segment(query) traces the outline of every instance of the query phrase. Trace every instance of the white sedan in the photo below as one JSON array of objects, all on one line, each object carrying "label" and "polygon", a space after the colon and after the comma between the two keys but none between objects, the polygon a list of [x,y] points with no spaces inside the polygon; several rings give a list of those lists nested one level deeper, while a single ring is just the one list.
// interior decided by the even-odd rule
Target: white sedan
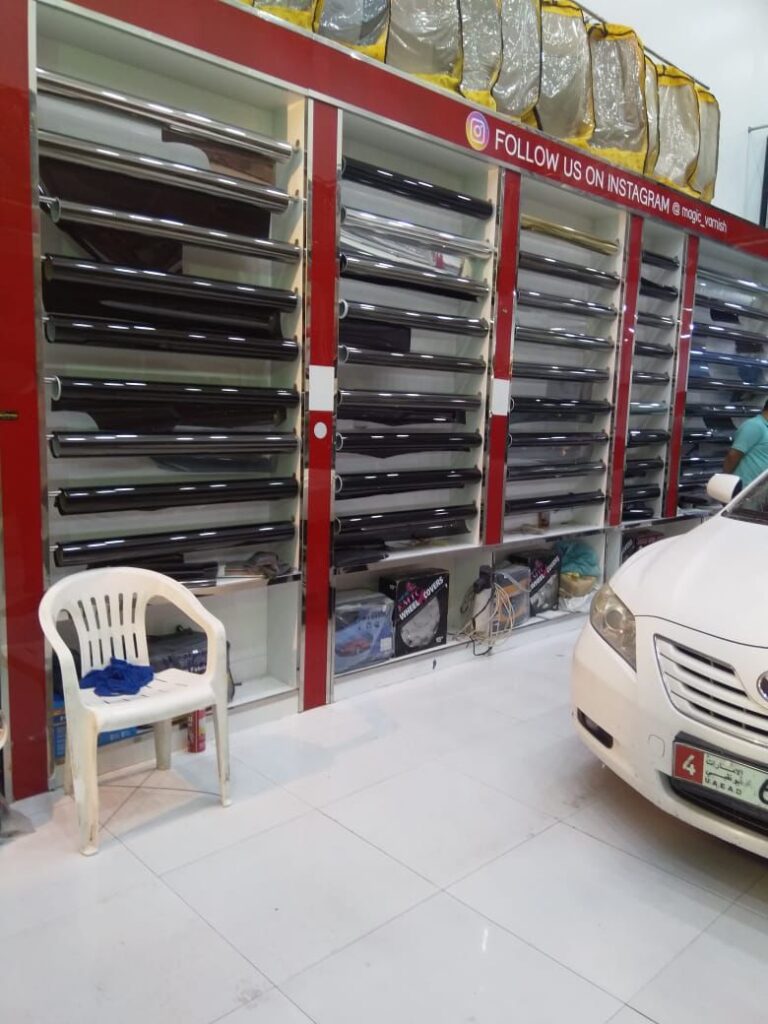
[{"label": "white sedan", "polygon": [[692,532],[647,546],[628,560],[596,597],[575,651],[572,678],[573,711],[582,740],[609,768],[656,805],[692,825],[768,858],[768,472],[740,493],[738,478],[721,475],[709,482],[710,496],[730,504]]}]

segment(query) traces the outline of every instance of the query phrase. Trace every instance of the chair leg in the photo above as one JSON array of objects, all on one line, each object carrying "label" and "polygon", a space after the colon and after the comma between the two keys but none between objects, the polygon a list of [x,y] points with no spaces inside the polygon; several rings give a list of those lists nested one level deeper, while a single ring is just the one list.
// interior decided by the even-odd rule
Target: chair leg
[{"label": "chair leg", "polygon": [[63,779],[63,787],[65,795],[72,796],[74,791],[73,787],[72,770],[72,757],[70,747],[69,739],[67,738],[65,750],[65,755]]},{"label": "chair leg", "polygon": [[85,718],[74,726],[70,735],[71,768],[74,794],[80,831],[80,850],[85,856],[94,854],[98,851],[99,831],[99,801],[97,767],[97,745],[98,735],[95,722]]},{"label": "chair leg", "polygon": [[171,720],[156,723],[153,728],[156,754],[156,766],[158,770],[168,770],[171,766],[172,726]]},{"label": "chair leg", "polygon": [[229,728],[228,715],[228,708],[225,700],[214,705],[213,712],[216,747],[220,789],[221,802],[224,807],[231,805],[230,788]]}]

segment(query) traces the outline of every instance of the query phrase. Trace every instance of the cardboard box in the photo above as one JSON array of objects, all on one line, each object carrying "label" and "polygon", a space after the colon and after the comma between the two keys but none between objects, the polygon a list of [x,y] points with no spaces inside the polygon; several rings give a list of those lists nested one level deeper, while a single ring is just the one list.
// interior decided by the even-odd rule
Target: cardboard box
[{"label": "cardboard box", "polygon": [[540,548],[535,550],[516,552],[509,557],[507,564],[517,564],[527,566],[530,571],[530,614],[533,616],[549,610],[558,609],[561,562],[561,556],[553,549]]},{"label": "cardboard box", "polygon": [[641,549],[660,540],[664,539],[665,535],[659,531],[647,530],[640,530],[625,534],[622,540],[621,553],[620,560],[622,564],[626,561],[634,554]]},{"label": "cardboard box", "polygon": [[393,601],[383,594],[370,590],[357,590],[338,594],[335,609],[334,666],[336,674],[350,671],[388,660],[393,656]]},{"label": "cardboard box", "polygon": [[441,569],[428,568],[417,572],[412,571],[381,576],[378,588],[393,601],[394,651],[396,657],[441,646],[446,643],[448,611],[449,573]]}]

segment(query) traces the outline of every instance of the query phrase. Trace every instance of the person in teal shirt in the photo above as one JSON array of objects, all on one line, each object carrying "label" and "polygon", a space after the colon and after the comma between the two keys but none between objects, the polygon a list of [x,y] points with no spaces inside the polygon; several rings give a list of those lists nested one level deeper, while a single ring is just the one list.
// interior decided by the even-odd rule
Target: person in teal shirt
[{"label": "person in teal shirt", "polygon": [[768,402],[767,400],[761,413],[747,420],[737,430],[730,449],[725,458],[724,471],[738,476],[746,487],[768,468]]}]

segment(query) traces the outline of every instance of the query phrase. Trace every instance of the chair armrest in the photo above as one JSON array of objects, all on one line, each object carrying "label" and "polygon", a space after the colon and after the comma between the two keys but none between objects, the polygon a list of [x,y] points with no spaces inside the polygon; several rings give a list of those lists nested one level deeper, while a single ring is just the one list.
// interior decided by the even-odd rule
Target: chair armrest
[{"label": "chair armrest", "polygon": [[59,633],[55,621],[47,619],[41,612],[39,616],[40,624],[45,636],[54,653],[58,657],[67,714],[71,715],[74,708],[82,707],[80,688],[80,680],[71,650]]}]

